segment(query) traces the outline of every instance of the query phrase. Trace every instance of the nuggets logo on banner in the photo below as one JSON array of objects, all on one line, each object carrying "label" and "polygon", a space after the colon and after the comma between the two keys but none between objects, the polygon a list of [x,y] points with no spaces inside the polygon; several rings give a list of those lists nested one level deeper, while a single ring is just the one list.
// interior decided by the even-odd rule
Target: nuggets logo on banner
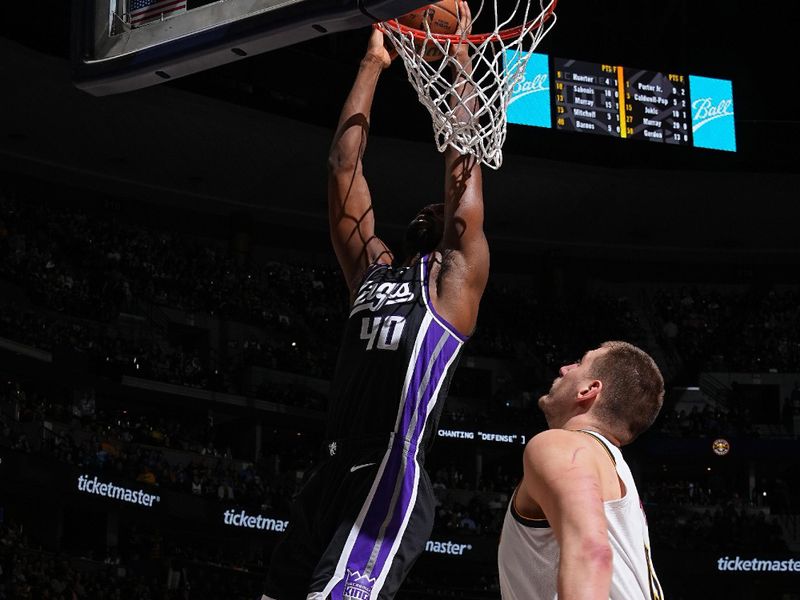
[{"label": "nuggets logo on banner", "polygon": [[692,119],[692,126],[694,146],[705,148],[736,152],[736,146],[734,112],[732,89],[732,81],[689,75],[690,87]]},{"label": "nuggets logo on banner", "polygon": [[[522,78],[514,83],[507,112],[507,118],[509,123],[549,128],[551,127],[551,117],[548,56],[544,54],[530,53]],[[513,69],[521,57],[521,53],[506,50],[505,56],[506,70]]]}]

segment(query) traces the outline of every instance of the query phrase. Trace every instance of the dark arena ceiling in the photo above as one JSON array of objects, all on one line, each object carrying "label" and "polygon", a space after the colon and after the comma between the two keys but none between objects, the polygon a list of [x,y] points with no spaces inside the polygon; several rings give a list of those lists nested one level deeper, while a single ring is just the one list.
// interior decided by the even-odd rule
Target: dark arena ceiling
[{"label": "dark arena ceiling", "polygon": [[[800,94],[794,54],[782,49],[798,10],[780,5],[765,18],[740,2],[671,0],[645,3],[560,1],[558,24],[539,49],[552,55],[656,70],[704,75],[733,80],[738,150],[737,154],[666,146],[512,126],[505,148],[506,160],[500,171],[486,175],[488,231],[501,244],[603,250],[627,257],[649,250],[676,256],[683,254],[798,263],[798,145],[800,122],[792,110]],[[110,190],[124,197],[181,203],[210,212],[250,211],[258,221],[323,228],[325,219],[325,160],[332,130],[365,45],[368,30],[332,34],[154,87],[117,96],[95,98],[72,87],[69,77],[70,6],[60,2],[44,19],[37,5],[15,5],[18,17],[0,21],[0,66],[3,76],[0,169],[58,180],[73,186]],[[441,162],[432,145],[429,116],[417,102],[399,63],[384,74],[376,97],[366,171],[381,221],[396,227],[407,221],[418,205],[436,199],[441,185]]]}]

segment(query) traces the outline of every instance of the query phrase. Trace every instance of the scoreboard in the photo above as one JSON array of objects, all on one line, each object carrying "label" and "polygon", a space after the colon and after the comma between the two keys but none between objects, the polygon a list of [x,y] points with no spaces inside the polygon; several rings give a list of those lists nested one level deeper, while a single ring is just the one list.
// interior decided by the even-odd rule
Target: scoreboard
[{"label": "scoreboard", "polygon": [[551,58],[542,54],[531,54],[523,76],[513,87],[507,120],[511,123],[553,128],[557,130],[677,145],[735,151],[735,129],[731,81],[676,73],[664,73],[615,65],[595,63],[563,58]]},{"label": "scoreboard", "polygon": [[596,64],[556,58],[554,64],[556,128],[560,130],[590,132],[617,137],[650,140],[678,144],[689,144],[689,131],[690,121],[686,78],[682,75],[630,69],[616,65]]}]

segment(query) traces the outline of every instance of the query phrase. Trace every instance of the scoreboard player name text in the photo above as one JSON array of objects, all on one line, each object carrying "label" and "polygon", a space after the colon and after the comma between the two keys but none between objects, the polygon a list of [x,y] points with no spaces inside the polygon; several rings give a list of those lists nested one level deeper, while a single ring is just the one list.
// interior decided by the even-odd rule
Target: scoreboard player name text
[{"label": "scoreboard player name text", "polygon": [[656,96],[647,96],[638,94],[634,94],[634,99],[639,102],[643,102],[653,104],[660,104],[666,107],[669,103],[667,98]]}]

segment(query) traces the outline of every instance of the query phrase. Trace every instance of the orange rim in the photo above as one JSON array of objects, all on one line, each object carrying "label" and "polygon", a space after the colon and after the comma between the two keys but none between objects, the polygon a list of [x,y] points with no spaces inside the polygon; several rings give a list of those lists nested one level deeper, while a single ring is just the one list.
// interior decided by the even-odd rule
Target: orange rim
[{"label": "orange rim", "polygon": [[[465,40],[477,44],[487,41],[495,41],[506,40],[520,36],[526,30],[534,30],[540,28],[554,13],[558,0],[552,0],[549,8],[534,19],[522,25],[502,30],[496,33],[478,34],[471,34],[463,37],[457,34],[440,34],[431,32],[430,37],[443,43],[449,41],[453,43]],[[397,19],[391,19],[379,24],[403,34],[410,34],[414,37],[422,40],[428,38],[428,32],[401,24]]]}]

